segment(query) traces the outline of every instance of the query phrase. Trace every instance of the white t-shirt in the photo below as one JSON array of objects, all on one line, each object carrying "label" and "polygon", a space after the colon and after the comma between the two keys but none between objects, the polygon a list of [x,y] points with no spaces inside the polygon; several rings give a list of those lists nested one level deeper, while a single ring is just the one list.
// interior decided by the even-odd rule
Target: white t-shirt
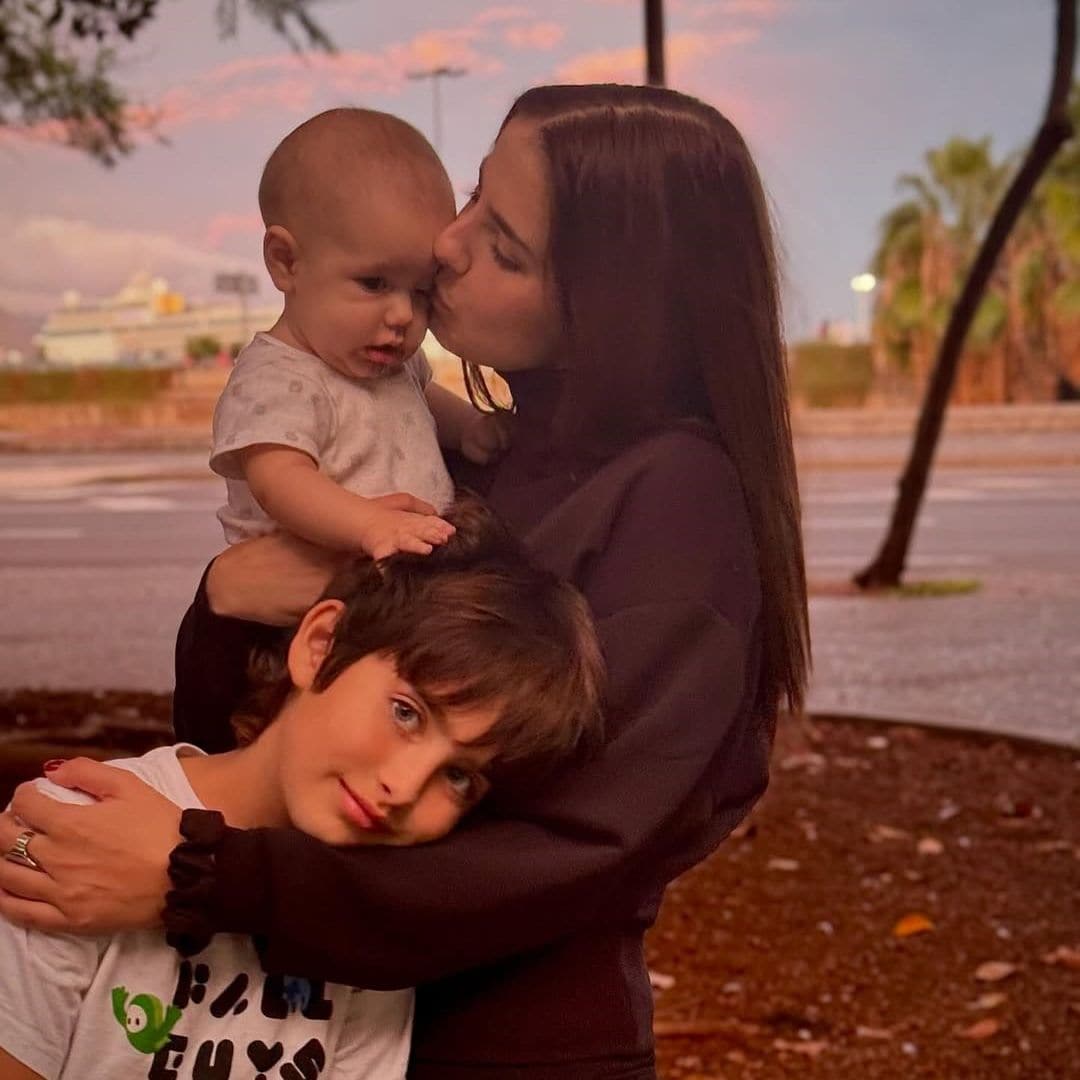
[{"label": "white t-shirt", "polygon": [[290,346],[265,333],[259,333],[239,354],[215,409],[210,467],[227,481],[228,503],[217,511],[229,544],[277,530],[277,524],[259,507],[242,475],[238,451],[263,442],[297,448],[313,458],[320,470],[346,490],[368,498],[399,492],[415,495],[443,511],[453,499],[453,486],[439,448],[435,423],[424,394],[432,372],[421,350],[410,357],[399,371],[371,379],[348,379],[315,356]]},{"label": "white t-shirt", "polygon": [[[250,937],[219,933],[205,950],[186,960],[166,944],[162,932],[139,931],[92,938],[27,931],[0,919],[0,1047],[48,1080],[298,1080],[394,1080],[405,1077],[412,1020],[413,991],[363,991],[319,981],[265,976]],[[203,808],[176,757],[201,750],[182,744],[110,764],[130,770],[183,808]],[[38,780],[39,788],[65,802],[88,802],[90,797]]]}]

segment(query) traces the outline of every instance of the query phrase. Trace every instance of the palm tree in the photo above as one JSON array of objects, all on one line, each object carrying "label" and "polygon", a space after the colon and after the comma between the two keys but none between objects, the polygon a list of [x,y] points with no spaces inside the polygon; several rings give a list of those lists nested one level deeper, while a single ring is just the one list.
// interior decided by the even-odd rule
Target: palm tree
[{"label": "palm tree", "polygon": [[924,399],[909,460],[899,482],[899,493],[887,533],[874,560],[853,579],[862,589],[898,585],[902,573],[960,359],[961,352],[995,266],[1009,236],[1035,188],[1061,146],[1070,139],[1074,131],[1069,109],[1069,93],[1073,78],[1076,46],[1076,0],[1057,0],[1055,52],[1050,91],[1042,122],[1024,159],[1003,196],[991,222],[959,296],[951,312]]},{"label": "palm tree", "polygon": [[[877,370],[887,370],[887,363],[899,361],[917,385],[924,385],[943,331],[948,310],[955,297],[959,273],[973,258],[978,238],[986,226],[1005,179],[1005,168],[993,160],[989,138],[974,141],[957,137],[925,154],[925,173],[901,175],[897,186],[910,197],[883,217],[878,251],[873,261],[883,282],[875,312],[875,344],[889,356],[878,356]],[[985,333],[979,333],[979,343],[984,343]],[[991,322],[983,318],[984,328]]]}]

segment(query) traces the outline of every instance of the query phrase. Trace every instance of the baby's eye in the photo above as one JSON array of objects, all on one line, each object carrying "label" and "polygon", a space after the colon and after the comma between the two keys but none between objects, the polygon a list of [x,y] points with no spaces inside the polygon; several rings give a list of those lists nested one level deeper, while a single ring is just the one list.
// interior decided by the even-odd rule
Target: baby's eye
[{"label": "baby's eye", "polygon": [[422,721],[419,711],[410,703],[406,700],[400,699],[394,699],[392,703],[393,718],[396,725],[407,734],[413,734],[420,730]]},{"label": "baby's eye", "polygon": [[375,293],[383,292],[388,286],[388,282],[384,277],[378,276],[365,276],[356,279],[358,283],[367,291]]}]

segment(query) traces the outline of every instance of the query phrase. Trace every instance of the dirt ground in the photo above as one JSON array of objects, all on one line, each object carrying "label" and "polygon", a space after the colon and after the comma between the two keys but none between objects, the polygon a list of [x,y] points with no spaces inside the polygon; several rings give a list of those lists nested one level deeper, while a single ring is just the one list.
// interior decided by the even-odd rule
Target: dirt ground
[{"label": "dirt ground", "polygon": [[[780,730],[770,791],[747,823],[713,857],[673,885],[647,947],[656,992],[656,1019],[661,1075],[672,1080],[768,1080],[793,1076],[824,1080],[1059,1080],[1080,1076],[1080,754],[1003,739],[819,718],[812,726],[789,723]],[[66,756],[84,745],[141,751],[167,738],[167,698],[145,694],[77,695],[0,692],[0,789],[35,771],[43,756]]]}]

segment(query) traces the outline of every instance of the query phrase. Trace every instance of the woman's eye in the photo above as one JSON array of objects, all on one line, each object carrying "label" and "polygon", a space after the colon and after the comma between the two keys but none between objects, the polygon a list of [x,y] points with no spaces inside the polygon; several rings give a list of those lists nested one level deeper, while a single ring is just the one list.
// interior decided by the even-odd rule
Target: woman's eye
[{"label": "woman's eye", "polygon": [[492,255],[497,265],[506,270],[512,272],[520,272],[521,267],[517,262],[506,256],[500,250],[494,242],[491,246]]},{"label": "woman's eye", "polygon": [[387,282],[385,278],[377,276],[367,276],[356,279],[359,284],[366,290],[370,292],[377,293],[384,291],[387,286]]},{"label": "woman's eye", "polygon": [[407,701],[395,698],[392,703],[393,716],[395,724],[408,735],[420,731],[421,723],[421,717],[419,711]]}]

